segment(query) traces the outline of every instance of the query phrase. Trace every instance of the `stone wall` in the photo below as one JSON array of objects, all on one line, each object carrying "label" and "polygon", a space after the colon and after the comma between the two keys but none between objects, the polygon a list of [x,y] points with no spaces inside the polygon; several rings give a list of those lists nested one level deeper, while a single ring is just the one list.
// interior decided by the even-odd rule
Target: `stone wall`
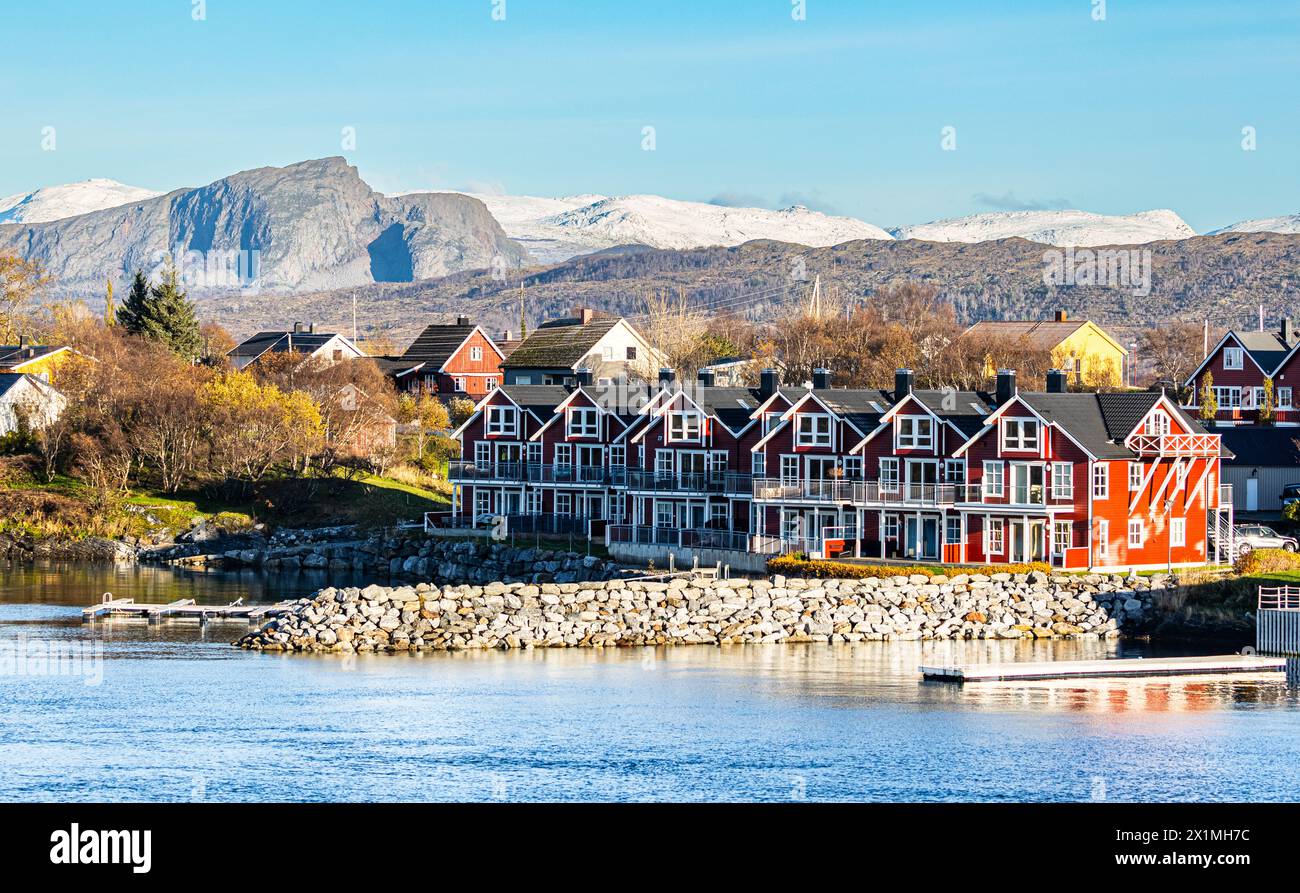
[{"label": "stone wall", "polygon": [[842,580],[761,579],[641,581],[617,579],[595,582],[491,583],[325,589],[232,644],[247,648],[278,651],[409,651],[508,648],[944,639],[1002,639],[1117,636],[1126,622],[1139,622],[1150,610],[1153,592],[1173,584],[1169,578],[1126,578],[1115,576],[1052,576],[1038,573]]}]

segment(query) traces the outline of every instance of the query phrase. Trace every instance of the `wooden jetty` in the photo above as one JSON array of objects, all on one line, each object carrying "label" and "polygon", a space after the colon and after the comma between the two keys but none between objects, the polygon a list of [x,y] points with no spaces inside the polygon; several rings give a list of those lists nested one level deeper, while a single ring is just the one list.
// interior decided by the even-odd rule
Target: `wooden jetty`
[{"label": "wooden jetty", "polygon": [[1210,675],[1284,672],[1286,667],[1286,659],[1248,654],[1165,658],[997,663],[942,666],[921,666],[919,670],[925,679],[958,683],[996,681],[1178,676],[1185,675]]},{"label": "wooden jetty", "polygon": [[244,620],[251,626],[260,626],[265,620],[283,613],[294,605],[294,601],[284,601],[270,605],[245,605],[242,598],[225,605],[199,605],[192,599],[181,599],[165,604],[136,603],[133,598],[116,598],[110,593],[105,593],[99,603],[83,609],[82,616],[83,622],[93,622],[100,619],[142,619],[153,625],[169,620],[197,620],[201,625],[216,620]]}]

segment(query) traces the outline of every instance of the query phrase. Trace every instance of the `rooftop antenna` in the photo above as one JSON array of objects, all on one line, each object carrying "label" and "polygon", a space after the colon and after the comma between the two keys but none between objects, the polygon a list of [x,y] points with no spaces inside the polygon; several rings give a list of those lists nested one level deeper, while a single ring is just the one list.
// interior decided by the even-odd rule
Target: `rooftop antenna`
[{"label": "rooftop antenna", "polygon": [[1258,331],[1263,332],[1264,330],[1264,305],[1261,303],[1259,306]]}]

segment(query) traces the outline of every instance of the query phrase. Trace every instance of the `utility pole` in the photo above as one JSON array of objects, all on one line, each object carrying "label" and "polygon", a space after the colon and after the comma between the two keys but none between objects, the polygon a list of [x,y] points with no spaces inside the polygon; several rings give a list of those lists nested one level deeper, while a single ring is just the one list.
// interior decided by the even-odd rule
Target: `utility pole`
[{"label": "utility pole", "polygon": [[818,274],[815,279],[810,301],[809,315],[815,320],[820,319],[821,303],[820,274]]},{"label": "utility pole", "polygon": [[358,338],[357,325],[357,315],[356,296],[354,292],[352,296],[352,317],[353,343],[355,344]]},{"label": "utility pole", "polygon": [[1209,335],[1208,322],[1208,317],[1204,319],[1203,326],[1203,346],[1202,357],[1208,355],[1208,339]]}]

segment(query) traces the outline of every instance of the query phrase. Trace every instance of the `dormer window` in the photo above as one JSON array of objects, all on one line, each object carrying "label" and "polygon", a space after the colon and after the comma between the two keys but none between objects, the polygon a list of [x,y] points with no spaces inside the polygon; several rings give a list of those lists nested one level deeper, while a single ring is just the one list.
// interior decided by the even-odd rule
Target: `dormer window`
[{"label": "dormer window", "polygon": [[486,423],[486,433],[490,436],[514,436],[517,431],[517,415],[514,407],[502,406],[488,406],[487,410]]},{"label": "dormer window", "polygon": [[697,441],[701,440],[702,422],[701,416],[697,413],[686,411],[675,411],[668,414],[668,432],[670,441]]},{"label": "dormer window", "polygon": [[1227,347],[1224,351],[1223,369],[1228,370],[1239,370],[1243,369],[1244,355],[1244,350],[1240,347]]},{"label": "dormer window", "polygon": [[778,422],[782,414],[779,410],[774,412],[764,412],[762,415],[762,430],[763,434],[767,434]]},{"label": "dormer window", "polygon": [[567,426],[567,436],[571,438],[596,438],[599,433],[599,414],[597,408],[587,407],[577,407],[568,409]]},{"label": "dormer window", "polygon": [[830,447],[832,442],[831,431],[831,416],[824,414],[799,414],[797,418],[797,434],[796,445],[803,447]]},{"label": "dormer window", "polygon": [[916,416],[901,416],[898,420],[897,433],[897,444],[899,449],[932,449],[934,444],[934,434],[933,421],[930,417]]},{"label": "dormer window", "polygon": [[1153,412],[1147,419],[1145,425],[1144,433],[1148,435],[1167,435],[1170,431],[1170,419],[1168,415],[1163,412]]},{"label": "dormer window", "polygon": [[1002,421],[1003,449],[1010,450],[1038,451],[1040,442],[1039,422],[1034,419],[1007,419]]}]

